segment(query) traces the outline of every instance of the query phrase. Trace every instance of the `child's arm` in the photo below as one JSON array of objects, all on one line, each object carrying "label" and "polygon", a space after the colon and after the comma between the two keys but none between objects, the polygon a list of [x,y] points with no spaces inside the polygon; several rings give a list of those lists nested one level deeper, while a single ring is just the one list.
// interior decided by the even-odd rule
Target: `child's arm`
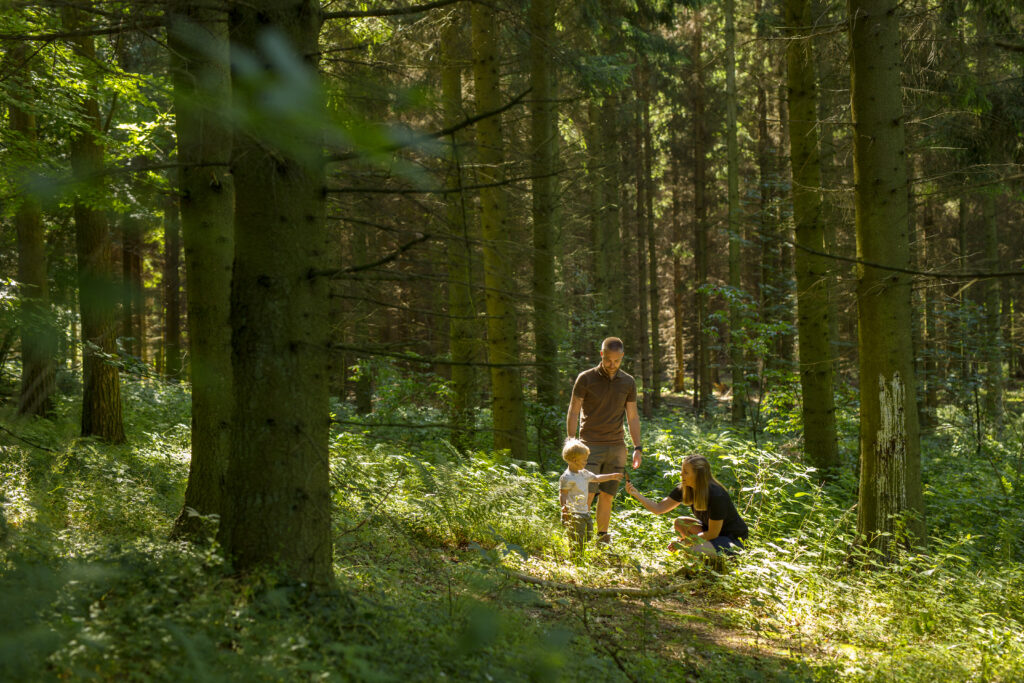
[{"label": "child's arm", "polygon": [[559,494],[559,502],[561,513],[561,518],[563,523],[567,523],[569,519],[569,511],[567,502],[568,494],[568,489],[560,489]]},{"label": "child's arm", "polygon": [[596,473],[592,481],[599,483],[601,482],[613,480],[619,480],[623,478],[623,473],[619,472],[603,474],[598,475]]}]

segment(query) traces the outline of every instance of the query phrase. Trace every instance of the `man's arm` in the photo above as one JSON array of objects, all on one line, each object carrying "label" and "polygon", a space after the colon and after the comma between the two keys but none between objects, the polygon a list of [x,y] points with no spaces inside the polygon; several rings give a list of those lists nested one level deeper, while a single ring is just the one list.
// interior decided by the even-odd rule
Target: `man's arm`
[{"label": "man's arm", "polygon": [[573,438],[577,436],[580,412],[582,407],[583,399],[574,395],[571,399],[567,415],[566,428],[567,437]]},{"label": "man's arm", "polygon": [[[637,408],[637,404],[634,400],[633,402],[627,402],[625,407],[626,417],[632,443],[636,446],[641,445],[640,422]],[[633,450],[633,469],[639,468],[642,461],[641,452]]]}]

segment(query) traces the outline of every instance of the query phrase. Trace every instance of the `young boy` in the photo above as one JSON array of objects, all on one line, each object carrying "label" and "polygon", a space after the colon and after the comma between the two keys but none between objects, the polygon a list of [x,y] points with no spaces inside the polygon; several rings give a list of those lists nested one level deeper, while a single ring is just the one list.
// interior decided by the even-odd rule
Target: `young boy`
[{"label": "young boy", "polygon": [[566,439],[562,453],[563,460],[567,462],[567,469],[561,476],[559,482],[559,500],[563,525],[567,528],[570,536],[577,548],[581,549],[585,541],[589,540],[592,530],[592,522],[589,507],[587,503],[589,483],[621,479],[623,474],[619,472],[598,475],[585,469],[590,452],[589,448],[579,439],[570,437]]}]

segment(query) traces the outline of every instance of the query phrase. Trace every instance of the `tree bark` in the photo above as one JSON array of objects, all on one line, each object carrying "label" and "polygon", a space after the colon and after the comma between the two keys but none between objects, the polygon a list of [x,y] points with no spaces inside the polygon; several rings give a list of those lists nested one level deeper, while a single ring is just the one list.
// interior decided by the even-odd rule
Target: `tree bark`
[{"label": "tree bark", "polygon": [[836,432],[831,350],[829,340],[829,293],[828,265],[824,258],[811,252],[824,252],[826,248],[822,215],[820,160],[818,144],[817,93],[809,0],[787,0],[785,7],[786,25],[790,27],[787,48],[787,62],[793,209],[797,246],[795,257],[797,288],[799,364],[801,382],[805,456],[827,479],[835,476],[839,461]]},{"label": "tree bark", "polygon": [[735,0],[725,0],[726,86],[727,121],[727,184],[728,206],[729,263],[729,283],[732,293],[729,303],[729,339],[728,343],[732,380],[731,419],[735,422],[742,422],[746,417],[747,385],[744,357],[738,338],[745,333],[741,331],[742,307],[742,261],[739,193],[739,153],[737,135],[737,107],[735,49],[736,34],[734,20]]},{"label": "tree bark", "polygon": [[[468,430],[472,427],[474,410],[477,404],[478,387],[477,371],[470,363],[476,355],[478,332],[475,320],[476,308],[473,296],[472,243],[465,191],[446,194],[446,217],[451,236],[447,243],[447,264],[450,356],[455,363],[450,370],[453,385],[452,422],[455,426],[451,434],[452,443],[459,448],[467,448],[470,442]],[[462,94],[462,63],[465,58],[465,40],[462,29],[463,13],[457,7],[451,14],[443,30],[441,49],[441,84],[445,126],[453,126],[466,117]],[[450,142],[447,170],[446,187],[455,190],[463,186],[462,157],[466,140],[462,133],[453,133]]]},{"label": "tree bark", "polygon": [[[243,570],[259,566],[277,566],[293,581],[322,586],[333,583],[328,452],[329,407],[328,402],[329,289],[327,280],[315,274],[324,270],[330,249],[325,222],[325,184],[321,135],[326,114],[316,73],[321,6],[312,0],[259,0],[231,6],[228,23],[233,63],[245,57],[253,70],[235,71],[231,89],[236,106],[251,114],[254,124],[235,132],[231,163],[236,192],[234,268],[231,293],[232,361],[234,372],[234,409],[226,491],[219,539],[237,568]],[[265,105],[286,97],[291,104],[286,112]],[[304,64],[283,60],[280,50],[287,50]]]},{"label": "tree bark", "polygon": [[[888,553],[903,516],[914,541],[923,541],[923,510],[920,476],[920,454],[911,327],[912,319],[909,275],[859,264],[857,285],[860,361],[861,466],[857,529],[866,542]],[[848,0],[851,29],[851,98],[853,122],[857,256],[861,261],[907,269],[909,262],[906,149],[901,101],[901,53],[898,6],[895,0]]]},{"label": "tree bark", "polygon": [[166,378],[179,379],[182,371],[181,340],[181,285],[180,270],[181,248],[181,231],[179,201],[176,195],[168,195],[164,204],[163,226],[164,230],[163,302],[163,334],[162,373]]},{"label": "tree bark", "polygon": [[644,417],[649,418],[653,416],[652,374],[652,363],[648,324],[649,320],[649,304],[647,296],[647,242],[648,222],[646,214],[646,195],[648,188],[644,179],[645,175],[643,119],[641,108],[644,95],[638,85],[635,91],[638,100],[634,114],[634,127],[638,152],[634,172],[635,176],[636,266],[636,294],[639,305],[638,338],[641,383],[642,389],[641,409]]},{"label": "tree bark", "polygon": [[[653,168],[654,149],[650,113],[651,84],[648,79],[644,84],[645,96],[642,102],[642,121],[644,166],[643,175],[647,240],[648,270],[648,288],[650,323],[650,348],[651,364],[649,388],[644,392],[650,394],[651,411],[656,410],[660,407],[660,380],[662,372],[661,351],[659,328],[661,306],[658,283],[658,256],[656,223],[654,219],[653,200],[654,193]],[[650,76],[650,69],[645,60],[645,70]]]},{"label": "tree bark", "polygon": [[[52,413],[57,347],[57,331],[54,325],[48,287],[44,229],[40,204],[27,182],[34,166],[39,163],[35,148],[37,140],[36,118],[29,108],[33,104],[9,101],[9,120],[11,131],[18,136],[16,146],[12,151],[12,165],[19,199],[14,217],[18,254],[18,271],[22,360],[22,372],[17,409],[19,415],[47,417]],[[18,43],[12,48],[9,59],[16,67],[13,71],[20,92],[33,98],[28,44]]]},{"label": "tree bark", "polygon": [[[508,366],[518,361],[518,336],[514,304],[509,292],[513,278],[509,248],[512,242],[508,222],[507,200],[502,185],[505,179],[505,146],[500,116],[491,116],[476,123],[480,184],[493,186],[481,188],[480,193],[487,319],[488,359],[491,366],[492,411],[494,430],[494,446],[496,450],[508,450],[514,459],[525,459],[527,455],[525,420],[520,374],[517,368]],[[501,97],[498,46],[500,34],[493,6],[474,4],[471,9],[472,23],[473,64],[477,112],[498,110],[502,103]]]},{"label": "tree bark", "polygon": [[[554,46],[555,3],[551,0],[532,0],[529,11],[530,36],[531,124],[531,155],[533,238],[533,293],[537,401],[541,406],[554,407],[558,404],[558,309],[555,298],[555,216],[557,185],[556,171],[558,146],[557,117],[550,59]],[[547,420],[548,412],[542,410],[538,434],[540,444],[552,443],[558,438],[560,423]]]},{"label": "tree bark", "polygon": [[[72,173],[80,188],[74,199],[73,211],[76,228],[76,243],[83,354],[83,379],[82,436],[95,436],[112,443],[125,441],[123,422],[118,367],[109,360],[116,356],[118,282],[115,274],[112,247],[106,214],[100,206],[103,196],[101,175],[104,163],[104,149],[99,137],[102,133],[102,121],[93,85],[82,100],[85,128],[72,132],[70,144]],[[93,37],[75,37],[71,41],[74,52],[92,69],[96,59]],[[82,10],[70,7],[64,7],[65,30],[72,32],[82,26]]]},{"label": "tree bark", "polygon": [[692,49],[692,61],[694,72],[694,134],[694,242],[693,246],[695,267],[694,280],[695,301],[694,332],[695,357],[694,410],[697,414],[706,415],[711,394],[710,350],[710,338],[707,330],[708,296],[704,288],[707,283],[708,272],[707,249],[708,228],[706,190],[707,158],[707,135],[704,123],[705,92],[702,52],[702,13],[698,10],[695,14],[695,25]]},{"label": "tree bark", "polygon": [[672,197],[672,259],[673,323],[673,348],[675,360],[675,372],[673,380],[673,392],[682,393],[686,391],[684,346],[685,332],[684,305],[685,287],[682,262],[683,236],[681,175],[678,143],[675,136],[680,127],[679,116],[674,114],[673,141],[671,153]]},{"label": "tree bark", "polygon": [[[230,67],[226,9],[215,4],[178,0],[169,3],[168,43],[172,58],[171,70],[174,92],[179,169],[178,196],[186,277],[186,300],[189,328],[189,365],[192,394],[191,422],[192,430],[190,471],[183,508],[175,522],[174,535],[195,537],[201,530],[199,515],[220,515],[231,441],[232,385],[230,298],[234,243],[234,179],[229,170],[233,137],[224,116],[231,102]],[[168,375],[173,368],[168,345]]]}]

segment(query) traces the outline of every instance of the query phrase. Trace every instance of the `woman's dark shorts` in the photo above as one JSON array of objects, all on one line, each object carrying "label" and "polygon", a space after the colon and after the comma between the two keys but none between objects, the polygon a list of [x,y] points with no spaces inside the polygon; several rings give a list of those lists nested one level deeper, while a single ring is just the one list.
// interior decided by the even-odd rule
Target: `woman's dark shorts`
[{"label": "woman's dark shorts", "polygon": [[709,541],[714,546],[718,554],[729,555],[733,555],[744,549],[742,539],[738,538],[734,539],[726,536],[719,536]]}]

